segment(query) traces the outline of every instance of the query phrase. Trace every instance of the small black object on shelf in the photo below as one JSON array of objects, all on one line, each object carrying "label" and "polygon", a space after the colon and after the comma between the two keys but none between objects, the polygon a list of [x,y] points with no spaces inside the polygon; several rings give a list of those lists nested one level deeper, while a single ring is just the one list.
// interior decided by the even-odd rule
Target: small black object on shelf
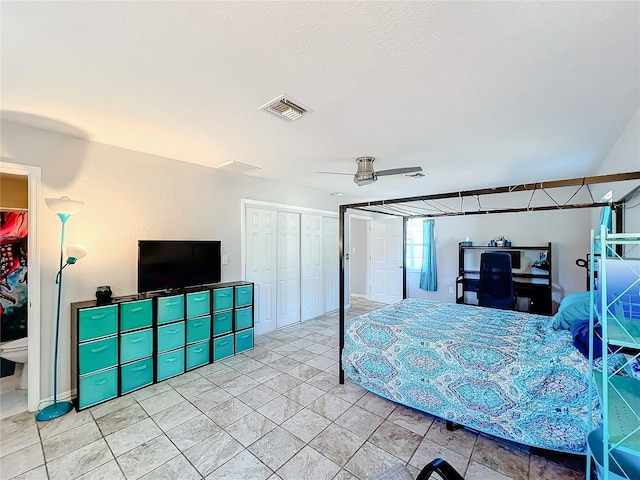
[{"label": "small black object on shelf", "polygon": [[98,286],[96,292],[96,299],[98,305],[102,305],[111,303],[112,297],[112,292],[109,286]]}]

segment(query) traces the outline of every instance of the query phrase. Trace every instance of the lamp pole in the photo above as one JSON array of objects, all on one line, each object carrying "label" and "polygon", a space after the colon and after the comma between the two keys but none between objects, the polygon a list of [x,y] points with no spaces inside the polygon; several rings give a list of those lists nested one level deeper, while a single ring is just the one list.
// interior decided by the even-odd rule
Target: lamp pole
[{"label": "lamp pole", "polygon": [[54,419],[64,415],[70,411],[73,407],[72,402],[58,402],[57,396],[58,356],[60,325],[61,295],[62,285],[62,271],[68,263],[75,263],[75,258],[70,262],[71,258],[65,264],[64,257],[64,250],[66,222],[72,214],[77,212],[83,206],[83,202],[73,201],[66,197],[62,197],[59,199],[45,199],[47,206],[55,212],[61,220],[62,226],[61,231],[60,252],[59,269],[56,275],[57,295],[57,302],[54,347],[53,386],[53,404],[42,409],[36,416],[36,420],[41,421],[46,421]]}]

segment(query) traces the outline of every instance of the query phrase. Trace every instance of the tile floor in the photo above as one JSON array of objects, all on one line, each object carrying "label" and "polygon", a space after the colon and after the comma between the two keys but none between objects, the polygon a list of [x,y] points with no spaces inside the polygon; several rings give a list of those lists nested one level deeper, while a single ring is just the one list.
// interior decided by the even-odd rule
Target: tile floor
[{"label": "tile floor", "polygon": [[[395,404],[370,393],[351,382],[338,384],[338,314],[334,313],[257,338],[253,350],[198,369],[79,413],[74,411],[61,418],[45,423],[36,423],[32,412],[15,415],[0,421],[0,479],[154,479],[323,480],[365,480],[400,462],[407,465],[414,475],[434,457],[444,457],[470,480],[555,480],[584,478],[584,474],[568,467],[571,463],[562,458],[557,463],[531,453],[528,448],[494,440],[463,429],[449,433],[440,420]],[[348,318],[381,306],[354,298]]]}]

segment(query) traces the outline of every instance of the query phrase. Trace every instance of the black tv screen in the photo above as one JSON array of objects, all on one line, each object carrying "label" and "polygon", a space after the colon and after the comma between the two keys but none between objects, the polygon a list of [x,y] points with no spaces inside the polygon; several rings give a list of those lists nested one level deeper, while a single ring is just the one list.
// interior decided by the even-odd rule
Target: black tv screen
[{"label": "black tv screen", "polygon": [[187,287],[221,282],[221,241],[144,240],[140,240],[138,246],[138,292],[143,293],[175,289],[182,289]]}]

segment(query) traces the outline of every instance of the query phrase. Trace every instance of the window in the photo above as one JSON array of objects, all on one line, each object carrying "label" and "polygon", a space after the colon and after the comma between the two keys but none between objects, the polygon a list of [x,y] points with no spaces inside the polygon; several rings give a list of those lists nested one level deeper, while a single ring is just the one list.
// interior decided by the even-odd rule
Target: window
[{"label": "window", "polygon": [[406,249],[406,266],[407,270],[420,271],[422,266],[423,248],[424,248],[423,237],[423,225],[424,219],[409,219],[407,222]]}]

